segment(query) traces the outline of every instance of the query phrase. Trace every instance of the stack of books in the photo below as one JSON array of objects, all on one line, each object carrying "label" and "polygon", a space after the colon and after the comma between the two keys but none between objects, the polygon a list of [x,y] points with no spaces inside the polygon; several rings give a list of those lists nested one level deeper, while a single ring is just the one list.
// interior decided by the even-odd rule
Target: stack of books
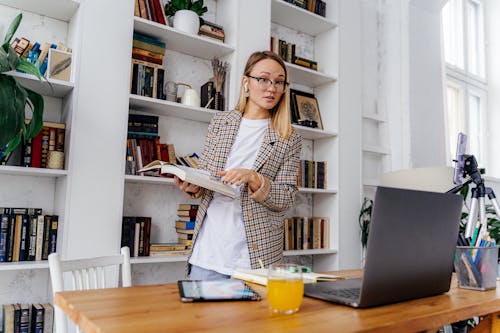
[{"label": "stack of books", "polygon": [[179,204],[178,213],[178,219],[175,226],[178,234],[178,243],[185,244],[188,249],[192,247],[192,240],[195,224],[196,215],[199,207],[197,204]]},{"label": "stack of books", "polygon": [[302,57],[297,56],[295,53],[296,45],[276,37],[271,36],[270,49],[273,52],[279,55],[284,61],[314,70],[318,70],[318,64],[316,61]]},{"label": "stack of books", "polygon": [[0,262],[36,261],[47,260],[49,254],[56,252],[57,248],[57,237],[59,216],[55,215],[44,215],[41,208],[8,208],[0,207]]},{"label": "stack of books", "polygon": [[128,246],[130,250],[130,257],[149,256],[150,244],[151,222],[151,217],[129,216],[124,216],[122,222],[121,247]]},{"label": "stack of books", "polygon": [[327,187],[326,178],[327,180],[327,161],[300,160],[299,169],[298,168],[297,187],[307,188],[326,189]]},{"label": "stack of books", "polygon": [[134,16],[140,17],[164,25],[168,25],[167,22],[164,10],[164,4],[162,0],[136,0],[135,3]]},{"label": "stack of books", "polygon": [[204,20],[203,24],[200,26],[199,31],[199,35],[204,36],[218,40],[224,42],[225,36],[224,28],[221,26],[211,22]]},{"label": "stack of books", "polygon": [[21,304],[17,303],[15,304],[4,304],[2,307],[3,318],[2,325],[4,333],[13,332],[46,332],[53,333],[54,310],[52,305],[48,303],[44,304]]},{"label": "stack of books", "polygon": [[138,95],[166,100],[166,94],[164,90],[164,85],[165,71],[163,64],[166,43],[159,40],[153,37],[134,32],[133,37],[132,62],[131,93]]},{"label": "stack of books", "polygon": [[150,245],[150,257],[157,257],[178,256],[185,256],[189,254],[189,250],[187,249],[185,244],[175,243],[154,243]]},{"label": "stack of books", "polygon": [[285,219],[285,227],[284,250],[296,250],[319,249],[325,249],[329,248],[329,218],[325,217],[293,217]]}]

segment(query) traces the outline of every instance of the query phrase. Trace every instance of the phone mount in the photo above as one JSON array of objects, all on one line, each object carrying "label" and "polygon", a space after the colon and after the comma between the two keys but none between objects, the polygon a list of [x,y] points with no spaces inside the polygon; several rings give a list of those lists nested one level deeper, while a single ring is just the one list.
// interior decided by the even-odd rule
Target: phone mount
[{"label": "phone mount", "polygon": [[[473,183],[477,186],[471,190],[471,205],[468,219],[464,236],[467,238],[472,238],[472,246],[478,246],[479,243],[473,244],[476,240],[480,241],[487,233],[487,224],[485,198],[487,196],[495,210],[497,217],[500,217],[500,209],[494,191],[489,187],[485,186],[483,177],[481,175],[485,173],[485,170],[478,168],[478,163],[473,155],[467,155],[463,154],[463,170],[459,170],[462,174],[463,179],[469,178],[463,183],[446,192],[449,193],[457,193],[465,186],[471,183]],[[478,204],[479,206],[479,221],[478,218]],[[458,160],[454,162],[458,164]]]}]

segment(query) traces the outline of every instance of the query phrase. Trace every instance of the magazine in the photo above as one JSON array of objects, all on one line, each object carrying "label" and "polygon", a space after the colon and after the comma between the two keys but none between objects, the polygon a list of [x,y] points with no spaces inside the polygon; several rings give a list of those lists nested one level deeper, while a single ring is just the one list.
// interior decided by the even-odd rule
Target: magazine
[{"label": "magazine", "polygon": [[236,190],[229,185],[224,184],[210,176],[209,171],[192,168],[186,166],[176,165],[171,163],[158,160],[155,160],[138,171],[140,173],[152,170],[156,170],[159,169],[161,174],[169,174],[177,176],[179,179],[222,194],[234,198],[236,197]]},{"label": "magazine", "polygon": [[[264,268],[258,269],[242,269],[238,268],[233,271],[232,278],[238,279],[246,281],[263,285],[267,285],[267,280],[268,270]],[[304,283],[313,283],[321,281],[332,281],[339,280],[344,278],[340,276],[328,274],[322,274],[312,272],[308,273],[302,273],[302,278]]]}]

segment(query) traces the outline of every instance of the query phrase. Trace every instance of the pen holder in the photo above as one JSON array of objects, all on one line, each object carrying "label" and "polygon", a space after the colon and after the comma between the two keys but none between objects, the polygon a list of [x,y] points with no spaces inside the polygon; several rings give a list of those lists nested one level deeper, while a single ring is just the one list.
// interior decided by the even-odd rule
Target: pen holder
[{"label": "pen holder", "polygon": [[461,246],[457,246],[455,254],[454,263],[458,284],[459,287],[468,289],[481,290],[495,289],[496,287],[498,252],[498,246],[484,247]]}]

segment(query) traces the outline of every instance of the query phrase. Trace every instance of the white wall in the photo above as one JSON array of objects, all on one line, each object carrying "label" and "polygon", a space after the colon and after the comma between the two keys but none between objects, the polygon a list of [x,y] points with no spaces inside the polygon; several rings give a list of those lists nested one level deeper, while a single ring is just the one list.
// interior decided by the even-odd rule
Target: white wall
[{"label": "white wall", "polygon": [[498,56],[500,53],[500,36],[498,33],[500,30],[500,22],[498,18],[500,14],[500,1],[496,0],[485,0],[485,20],[487,28],[485,32],[486,40],[487,74],[488,84],[488,114],[487,118],[490,125],[487,133],[488,149],[488,157],[487,174],[495,177],[500,178],[500,156],[497,145],[500,140],[500,131],[497,129],[500,124],[500,60]]},{"label": "white wall", "polygon": [[440,6],[429,5],[429,1],[410,1],[409,10],[409,80],[410,114],[411,167],[419,167],[445,165],[446,157],[443,88],[443,70],[441,58],[441,39]]}]

